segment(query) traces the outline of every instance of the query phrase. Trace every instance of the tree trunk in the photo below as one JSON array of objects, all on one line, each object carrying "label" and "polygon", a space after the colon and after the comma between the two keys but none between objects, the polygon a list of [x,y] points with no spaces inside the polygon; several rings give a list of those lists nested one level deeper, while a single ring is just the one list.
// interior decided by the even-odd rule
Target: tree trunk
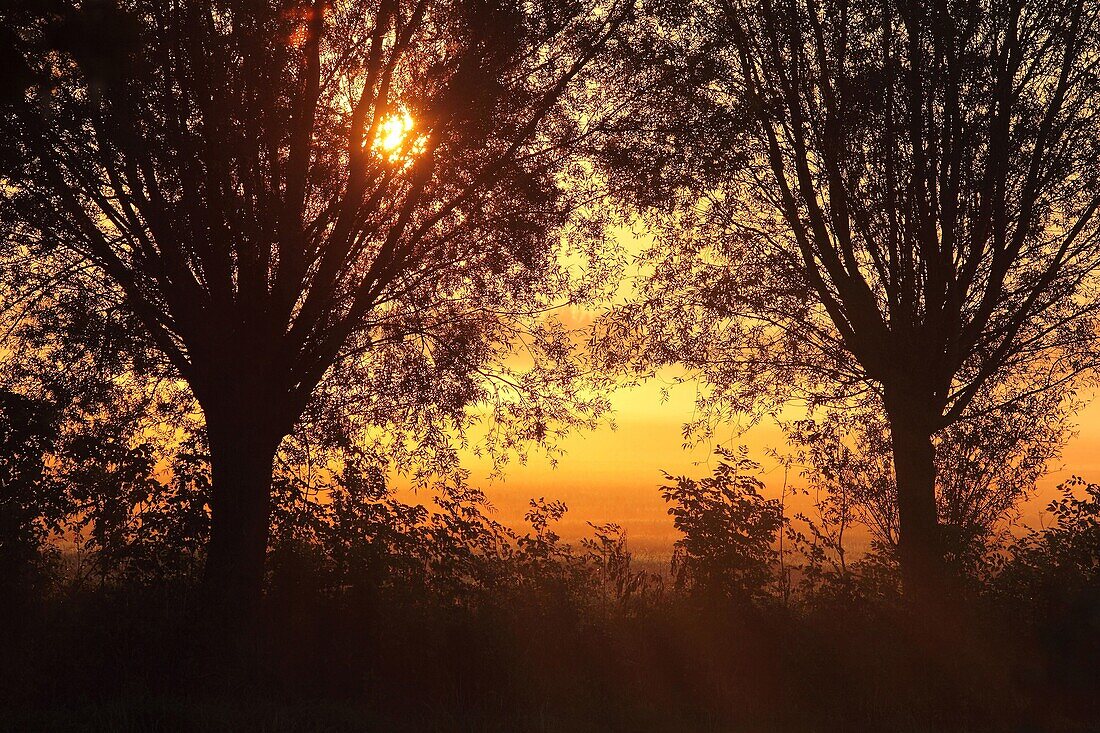
[{"label": "tree trunk", "polygon": [[269,529],[271,485],[274,457],[285,431],[273,428],[269,407],[259,399],[242,399],[238,398],[216,406],[204,405],[211,461],[211,531],[203,580],[208,600],[215,614],[228,614],[243,620],[257,612],[262,595],[265,561]]},{"label": "tree trunk", "polygon": [[922,418],[919,409],[898,400],[887,400],[887,410],[891,433],[899,518],[899,559],[903,588],[909,598],[917,605],[934,604],[942,598],[946,579],[941,529],[938,519],[935,488],[936,482],[935,453],[930,422]]}]

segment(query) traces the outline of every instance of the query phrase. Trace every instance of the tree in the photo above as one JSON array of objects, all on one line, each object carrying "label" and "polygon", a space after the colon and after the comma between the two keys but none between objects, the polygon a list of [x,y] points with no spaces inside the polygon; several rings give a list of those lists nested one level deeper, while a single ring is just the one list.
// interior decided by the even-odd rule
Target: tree
[{"label": "tree", "polygon": [[414,344],[426,359],[465,376],[453,394],[423,382],[418,400],[468,401],[479,373],[506,352],[525,316],[540,312],[561,282],[555,258],[555,234],[575,203],[560,182],[576,143],[599,121],[569,114],[595,81],[592,62],[616,35],[631,11],[626,2],[456,2],[236,0],[173,4],[136,0],[71,2],[23,2],[4,11],[5,53],[13,70],[3,97],[3,213],[22,252],[61,271],[94,269],[97,285],[137,318],[146,335],[186,383],[205,417],[212,469],[212,523],[205,577],[211,591],[249,606],[257,601],[264,573],[273,456],[326,377],[395,343]]},{"label": "tree", "polygon": [[[960,421],[943,430],[936,440],[936,498],[944,551],[954,568],[974,570],[985,552],[990,539],[1021,500],[1031,494],[1050,461],[1056,458],[1067,434],[1066,411],[1057,404],[1064,397],[1052,391],[1017,400],[1011,407]],[[796,420],[783,425],[798,461],[806,467],[805,476],[813,493],[824,495],[822,502],[853,517],[869,530],[873,543],[895,555],[899,536],[897,490],[892,462],[890,432],[880,406],[873,404],[860,407],[830,410],[823,417]]]},{"label": "tree", "polygon": [[[731,412],[756,407],[760,397],[843,401],[873,388],[888,421],[896,482],[903,581],[912,594],[934,597],[944,575],[941,530],[937,515],[935,437],[945,428],[1048,389],[1067,389],[1091,366],[1096,301],[1094,275],[1100,262],[1100,182],[1094,160],[1100,151],[1100,7],[1082,0],[1020,1],[714,0],[667,13],[679,31],[665,34],[699,84],[668,91],[696,111],[687,121],[672,120],[660,109],[649,126],[687,122],[683,140],[698,151],[665,177],[680,181],[680,206],[658,210],[670,226],[646,293],[613,323],[629,339],[651,323],[663,334],[643,350],[660,361],[678,360],[703,369],[709,378],[703,405]],[[645,144],[617,152],[610,162],[644,167]]]}]

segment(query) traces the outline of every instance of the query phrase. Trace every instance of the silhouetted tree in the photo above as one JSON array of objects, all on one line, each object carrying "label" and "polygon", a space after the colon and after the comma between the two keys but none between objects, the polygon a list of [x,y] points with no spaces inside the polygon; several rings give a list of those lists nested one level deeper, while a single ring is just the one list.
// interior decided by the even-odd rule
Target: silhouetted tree
[{"label": "silhouetted tree", "polygon": [[[951,425],[1047,389],[1064,389],[1093,363],[1095,274],[1100,261],[1100,173],[1094,163],[1100,150],[1100,6],[1084,0],[898,1],[706,0],[667,11],[666,58],[679,58],[702,83],[686,90],[670,86],[669,97],[683,96],[695,116],[678,121],[659,108],[653,124],[686,124],[682,139],[698,151],[660,179],[680,181],[679,204],[656,208],[668,226],[642,297],[612,321],[623,343],[651,327],[659,334],[643,351],[658,362],[684,361],[710,376],[700,403],[713,414],[758,408],[760,397],[844,400],[871,386],[878,392],[889,426],[896,480],[902,578],[913,594],[933,595],[944,577],[942,531],[937,517],[935,436]],[[644,168],[647,144],[613,152],[611,163]]]},{"label": "silhouetted tree", "polygon": [[[557,232],[575,203],[559,183],[574,146],[600,118],[573,116],[571,106],[594,96],[591,65],[628,18],[629,2],[603,2],[320,2],[232,0],[177,4],[123,1],[14,3],[3,12],[5,56],[12,71],[3,94],[3,214],[23,255],[106,280],[99,288],[133,315],[193,394],[205,417],[212,471],[212,524],[205,575],[210,591],[251,607],[258,597],[264,572],[273,456],[326,376],[399,342],[464,377],[433,386],[430,376],[400,399],[464,404],[477,394],[476,380],[516,339],[522,317],[538,312],[562,283],[555,258]],[[542,439],[548,423],[536,400],[527,406],[528,433]],[[356,374],[384,374],[391,364]],[[533,393],[545,384],[516,385]]]},{"label": "silhouetted tree", "polygon": [[[941,432],[936,441],[936,483],[937,513],[942,524],[944,550],[956,568],[975,568],[988,540],[1021,500],[1031,494],[1051,459],[1056,458],[1066,436],[1065,412],[1049,400],[1059,401],[1061,396],[1053,392],[1021,398],[1008,407],[957,422]],[[879,406],[873,405],[829,411],[822,417],[797,420],[783,424],[798,462],[805,466],[810,490],[821,495],[833,512],[842,511],[869,530],[873,540],[892,553],[897,549],[899,534],[898,503],[889,429]]]}]

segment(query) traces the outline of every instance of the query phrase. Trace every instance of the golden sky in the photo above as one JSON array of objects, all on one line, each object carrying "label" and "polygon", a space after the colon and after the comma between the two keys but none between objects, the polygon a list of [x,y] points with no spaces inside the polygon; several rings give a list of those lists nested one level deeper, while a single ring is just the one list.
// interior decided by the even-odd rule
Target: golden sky
[{"label": "golden sky", "polygon": [[[483,489],[497,510],[496,520],[520,529],[530,499],[564,500],[570,511],[556,529],[569,542],[590,534],[588,523],[618,522],[627,532],[629,545],[636,556],[666,558],[678,536],[659,491],[664,482],[662,472],[698,478],[710,474],[716,445],[749,447],[749,457],[761,464],[767,495],[779,497],[784,481],[784,469],[769,452],[787,453],[784,434],[772,423],[762,423],[739,435],[732,427],[714,437],[712,443],[685,447],[681,427],[693,417],[695,388],[691,382],[674,385],[666,379],[619,390],[611,396],[615,429],[605,423],[593,431],[575,431],[559,444],[564,451],[555,464],[533,448],[527,464],[513,462],[506,467],[504,478],[490,478],[491,463],[468,454],[463,464],[471,470],[470,483]],[[1100,400],[1085,407],[1076,417],[1077,430],[1064,449],[1062,457],[1048,465],[1048,474],[1040,480],[1036,494],[1020,506],[1020,523],[1038,527],[1057,485],[1073,475],[1100,482]],[[653,242],[645,232],[619,228],[616,238],[629,254],[638,254]],[[592,314],[577,308],[566,308],[555,313],[571,328],[586,326]],[[789,502],[788,515],[811,508],[808,498]],[[805,486],[794,466],[786,477],[791,487]],[[397,479],[406,500],[423,501],[408,493],[406,481]],[[854,532],[853,550],[867,540]],[[630,287],[625,281],[620,289],[624,298]],[[669,389],[668,400],[662,400],[662,387]]]},{"label": "golden sky", "polygon": [[[483,488],[498,510],[496,518],[512,526],[520,526],[529,498],[540,497],[563,500],[570,509],[558,530],[569,541],[587,534],[587,523],[617,522],[627,530],[630,548],[639,556],[667,556],[677,535],[659,492],[663,479],[661,471],[698,477],[708,474],[712,452],[706,444],[684,449],[680,426],[692,416],[694,391],[690,383],[672,387],[669,401],[661,402],[660,383],[650,383],[640,387],[621,390],[613,396],[617,430],[605,425],[596,430],[573,433],[561,444],[565,451],[555,468],[545,457],[534,453],[526,465],[515,463],[507,467],[504,479],[488,480],[488,464],[471,459],[472,481]],[[1068,443],[1061,459],[1052,463],[1048,475],[1041,480],[1037,495],[1023,505],[1020,520],[1036,527],[1042,520],[1043,509],[1057,484],[1074,474],[1100,481],[1100,403],[1092,403],[1077,416],[1078,432]],[[783,483],[783,468],[765,452],[770,448],[782,449],[786,441],[776,426],[762,423],[739,437],[731,431],[714,439],[729,445],[748,445],[751,457],[762,464],[769,495],[778,495]],[[798,486],[799,478],[792,469],[789,481]]]}]

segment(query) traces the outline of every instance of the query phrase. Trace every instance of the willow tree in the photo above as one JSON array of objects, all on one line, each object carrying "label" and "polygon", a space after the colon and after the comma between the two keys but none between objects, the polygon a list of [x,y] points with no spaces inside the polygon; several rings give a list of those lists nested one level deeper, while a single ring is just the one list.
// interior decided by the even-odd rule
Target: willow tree
[{"label": "willow tree", "polygon": [[[3,214],[24,254],[71,263],[136,316],[151,341],[190,388],[205,418],[212,472],[212,526],[205,574],[211,590],[253,604],[263,581],[273,456],[319,387],[341,364],[413,339],[430,360],[455,366],[472,382],[488,361],[506,351],[515,319],[543,308],[561,285],[554,248],[574,201],[562,184],[562,169],[598,114],[582,119],[572,109],[597,83],[593,62],[614,39],[630,13],[629,3],[483,0],[335,0],[222,0],[176,3],[135,0],[75,1],[18,3],[4,11],[5,57],[11,70],[3,103]],[[465,400],[426,379],[414,400]]]},{"label": "willow tree", "polygon": [[[1035,391],[1067,388],[1090,365],[1096,304],[1094,276],[1100,263],[1100,168],[1100,6],[1088,0],[704,0],[668,12],[670,58],[680,57],[701,82],[669,87],[668,94],[690,101],[695,116],[683,121],[656,109],[654,119],[696,152],[662,180],[679,181],[681,207],[665,207],[667,226],[653,277],[626,320],[650,324],[662,335],[645,350],[660,360],[689,362],[709,374],[708,404],[750,409],[757,398],[849,398],[870,393],[887,415],[896,483],[902,580],[916,595],[933,593],[943,579],[943,548],[936,502],[936,435],[961,420],[1009,405]],[[643,166],[646,146],[617,152],[613,162]]]}]

